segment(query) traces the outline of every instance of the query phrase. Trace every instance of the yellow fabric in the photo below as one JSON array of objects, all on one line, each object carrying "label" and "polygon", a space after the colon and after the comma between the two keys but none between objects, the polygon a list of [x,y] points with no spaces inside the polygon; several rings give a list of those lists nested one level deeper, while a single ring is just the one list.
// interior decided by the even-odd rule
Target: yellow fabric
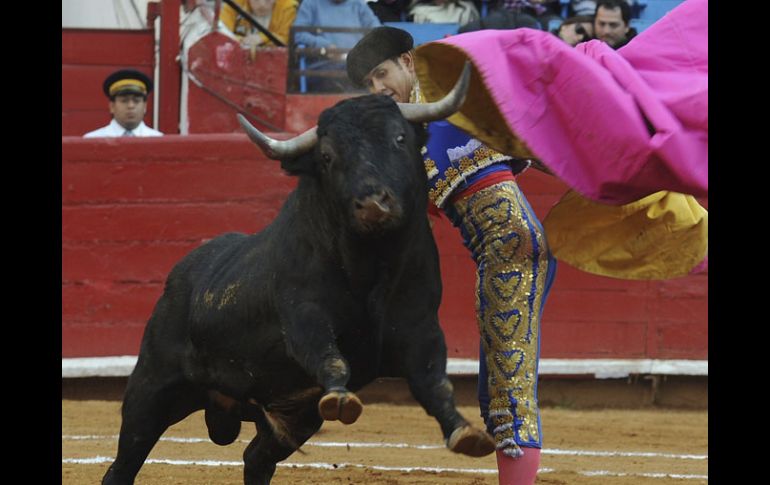
[{"label": "yellow fabric", "polygon": [[[227,28],[232,32],[237,34],[236,27],[240,28],[243,22],[249,27],[243,31],[244,33],[251,30],[251,25],[239,18],[239,16],[233,8],[223,2],[220,12],[220,19]],[[248,0],[234,0],[235,3],[247,12],[251,12],[248,4]],[[239,36],[243,36],[242,32]]]},{"label": "yellow fabric", "polygon": [[[267,27],[269,31],[284,43],[288,44],[290,28],[294,22],[299,3],[298,0],[276,0],[273,8],[269,25]],[[220,14],[220,19],[229,30],[236,34],[237,37],[242,38],[253,30],[251,23],[243,18],[229,5],[223,4]],[[251,12],[248,0],[234,0],[234,2],[247,12]],[[259,33],[262,43],[266,45],[272,44],[264,34]]]},{"label": "yellow fabric", "polygon": [[133,87],[138,88],[138,90],[145,94],[147,93],[147,89],[146,85],[142,81],[135,79],[122,79],[110,85],[109,89],[109,93],[113,94],[123,88],[129,87]]},{"label": "yellow fabric", "polygon": [[632,203],[621,206],[612,206],[595,203],[570,190],[562,198],[551,210],[543,223],[552,252],[556,258],[589,273],[619,278],[640,280],[663,279],[685,276],[706,257],[708,241],[708,213],[692,196],[664,191],[658,192]]}]

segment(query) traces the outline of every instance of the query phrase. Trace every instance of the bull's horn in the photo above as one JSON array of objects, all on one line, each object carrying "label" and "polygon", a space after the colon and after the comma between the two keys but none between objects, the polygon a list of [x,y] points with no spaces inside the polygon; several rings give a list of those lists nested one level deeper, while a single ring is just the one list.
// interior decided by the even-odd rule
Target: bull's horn
[{"label": "bull's horn", "polygon": [[470,82],[471,70],[471,65],[469,61],[466,61],[461,75],[452,90],[440,100],[430,103],[397,103],[403,116],[410,121],[415,122],[428,122],[446,118],[456,112],[464,102]]},{"label": "bull's horn", "polygon": [[282,141],[273,139],[265,135],[254,127],[248,120],[240,114],[237,114],[238,121],[247,133],[250,139],[271,159],[278,160],[293,158],[302,154],[313,148],[317,141],[316,126],[299,135],[288,140]]}]

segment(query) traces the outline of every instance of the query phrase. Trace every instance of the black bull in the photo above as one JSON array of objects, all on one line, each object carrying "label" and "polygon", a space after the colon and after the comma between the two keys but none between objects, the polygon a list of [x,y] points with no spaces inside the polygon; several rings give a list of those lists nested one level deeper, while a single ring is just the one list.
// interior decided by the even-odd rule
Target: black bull
[{"label": "black bull", "polygon": [[442,291],[437,250],[426,215],[426,177],[420,152],[427,136],[423,124],[407,122],[392,99],[382,96],[367,96],[343,101],[322,113],[312,151],[280,162],[286,171],[300,178],[274,222],[256,235],[224,234],[192,251],[173,268],[145,330],[137,363],[130,377],[124,399],[117,458],[103,478],[103,484],[131,483],[152,448],[167,427],[203,408],[210,438],[219,445],[231,444],[239,434],[242,420],[256,422],[257,434],[244,452],[244,481],[248,484],[269,484],[278,462],[287,458],[319,429],[324,419],[353,423],[363,410],[361,402],[353,392],[380,376],[405,377],[414,396],[430,416],[435,416],[450,450],[477,457],[493,452],[494,443],[486,432],[474,428],[456,411],[452,386],[446,374],[446,346],[437,316]]}]

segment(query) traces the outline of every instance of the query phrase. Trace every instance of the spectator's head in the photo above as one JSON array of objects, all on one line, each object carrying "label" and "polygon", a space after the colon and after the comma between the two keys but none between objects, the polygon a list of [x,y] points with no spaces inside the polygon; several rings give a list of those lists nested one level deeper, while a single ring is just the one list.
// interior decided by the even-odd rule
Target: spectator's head
[{"label": "spectator's head", "polygon": [[582,42],[592,39],[594,31],[593,24],[593,18],[590,16],[576,16],[566,19],[554,33],[569,45],[574,46]]},{"label": "spectator's head", "polygon": [[410,94],[416,78],[414,67],[414,58],[412,53],[413,39],[409,33],[403,30],[391,27],[383,26],[371,30],[349,52],[347,58],[347,68],[348,76],[355,86],[367,88],[372,93],[384,94],[390,96],[397,102],[409,102]]},{"label": "spectator's head", "polygon": [[459,27],[459,33],[464,33],[468,32],[488,29],[503,30],[507,30],[521,28],[528,28],[541,30],[542,26],[536,18],[528,14],[502,8],[498,8],[489,12],[486,17],[473,20]]},{"label": "spectator's head", "polygon": [[598,0],[594,18],[594,33],[595,37],[613,47],[623,43],[628,35],[629,29],[631,11],[627,2],[623,0]]},{"label": "spectator's head", "polygon": [[130,69],[124,69],[116,72],[107,77],[103,84],[103,91],[110,101],[109,105],[111,114],[120,125],[129,130],[135,129],[142,121],[146,113],[147,105],[147,95],[152,91],[153,85],[151,79],[141,72]]}]

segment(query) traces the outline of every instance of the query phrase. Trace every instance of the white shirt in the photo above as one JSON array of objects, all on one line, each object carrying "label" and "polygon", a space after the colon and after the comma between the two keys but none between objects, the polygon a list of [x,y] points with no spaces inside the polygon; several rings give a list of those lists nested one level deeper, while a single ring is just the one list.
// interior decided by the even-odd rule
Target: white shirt
[{"label": "white shirt", "polygon": [[[126,129],[122,126],[113,118],[109,125],[87,133],[83,136],[84,138],[99,137],[120,137],[124,135]],[[134,130],[130,130],[133,136],[142,137],[163,136],[163,133],[160,132],[149,127],[142,121]]]}]

